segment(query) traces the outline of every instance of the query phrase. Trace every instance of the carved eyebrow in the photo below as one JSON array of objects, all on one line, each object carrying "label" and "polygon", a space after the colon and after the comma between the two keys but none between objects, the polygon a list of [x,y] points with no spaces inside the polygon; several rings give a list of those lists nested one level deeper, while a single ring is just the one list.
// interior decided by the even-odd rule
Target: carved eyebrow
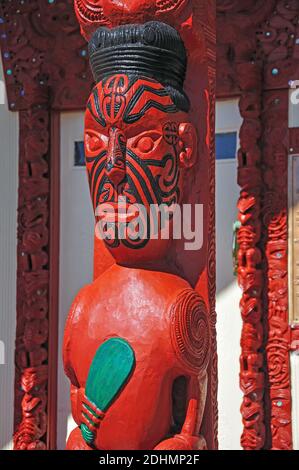
[{"label": "carved eyebrow", "polygon": [[[124,110],[122,119],[125,124],[132,124],[138,121],[151,109],[156,109],[165,113],[176,113],[178,110],[176,106],[172,101],[167,90],[164,88],[158,88],[151,86],[148,84],[141,84],[133,94],[126,105]],[[87,106],[95,121],[103,127],[106,127],[107,123],[104,117],[97,87],[93,91]],[[130,86],[126,93],[127,94],[138,81],[138,78]],[[141,103],[144,106],[137,106]],[[137,112],[133,112],[135,108]]]},{"label": "carved eyebrow", "polygon": [[[103,127],[106,127],[106,122],[101,110],[101,108],[99,100],[98,90],[96,87],[93,91],[89,101],[88,102],[87,107],[95,120],[95,121]],[[92,108],[92,102],[93,102],[95,110],[96,110],[96,115],[94,112]]]},{"label": "carved eyebrow", "polygon": [[162,132],[156,129],[150,128],[151,129],[145,128],[144,129],[140,130],[137,132],[131,132],[127,133],[127,140],[133,143],[143,137],[150,137],[157,141],[158,140],[163,137],[163,136]]},{"label": "carved eyebrow", "polygon": [[[159,89],[154,88],[149,85],[142,84],[136,91],[131,98],[125,109],[123,120],[128,124],[133,123],[139,120],[149,109],[154,108],[166,113],[174,113],[178,111],[177,107],[173,104],[170,98],[167,90],[163,88]],[[132,113],[132,112],[142,98],[144,99],[144,94],[148,95],[144,105],[138,112]],[[163,98],[159,100],[155,98]]]}]

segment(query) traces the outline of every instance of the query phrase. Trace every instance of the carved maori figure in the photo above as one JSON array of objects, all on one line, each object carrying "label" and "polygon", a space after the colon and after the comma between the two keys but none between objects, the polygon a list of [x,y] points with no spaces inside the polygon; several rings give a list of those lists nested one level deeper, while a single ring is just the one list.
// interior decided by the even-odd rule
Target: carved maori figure
[{"label": "carved maori figure", "polygon": [[[78,426],[71,434],[67,443],[67,449],[182,449],[189,450],[206,448],[205,439],[200,434],[206,398],[207,384],[207,367],[209,362],[211,337],[207,307],[199,294],[180,276],[170,272],[168,256],[172,240],[161,239],[162,224],[158,223],[155,229],[156,237],[151,237],[151,206],[181,204],[188,180],[188,173],[197,160],[197,132],[188,118],[190,103],[183,89],[187,60],[184,43],[175,29],[161,22],[151,22],[140,24],[127,24],[112,28],[100,27],[93,35],[89,44],[90,61],[96,84],[88,101],[85,122],[85,140],[86,162],[92,202],[100,224],[102,211],[105,207],[105,228],[109,234],[104,240],[108,250],[116,262],[92,283],[81,290],[72,305],[66,325],[64,343],[64,366],[71,383],[72,414]],[[131,231],[132,212],[126,209],[134,207],[133,216],[140,206],[144,207],[143,219],[139,223],[144,229],[144,237],[134,237]],[[124,200],[124,212],[115,211]]]},{"label": "carved maori figure", "polygon": [[[93,82],[89,69],[86,42],[80,35],[74,11],[74,0],[57,0],[50,2],[35,0],[28,2],[13,0],[0,3],[0,40],[7,95],[10,110],[20,112],[20,148],[18,222],[17,314],[14,449],[56,449],[56,369],[57,363],[55,339],[58,313],[58,258],[57,254],[59,203],[57,174],[59,159],[59,127],[57,112],[84,109]],[[189,118],[197,126],[199,159],[189,173],[187,202],[200,202],[205,204],[205,246],[198,252],[182,252],[175,246],[170,258],[180,274],[202,295],[208,308],[211,337],[211,359],[208,368],[208,395],[202,427],[209,448],[217,448],[217,364],[215,324],[216,320],[215,307],[214,166],[213,138],[208,129],[214,127],[215,35],[215,5],[213,0],[145,0],[120,2],[116,0],[75,0],[76,10],[80,2],[81,13],[77,12],[82,32],[88,40],[100,25],[110,27],[128,23],[142,23],[151,19],[167,22],[178,30],[188,50],[188,67],[185,85],[192,102]],[[95,243],[95,277],[100,274],[112,264],[100,245]],[[105,18],[101,24],[97,24],[97,11],[103,11]],[[39,384],[26,386],[37,380]]]}]

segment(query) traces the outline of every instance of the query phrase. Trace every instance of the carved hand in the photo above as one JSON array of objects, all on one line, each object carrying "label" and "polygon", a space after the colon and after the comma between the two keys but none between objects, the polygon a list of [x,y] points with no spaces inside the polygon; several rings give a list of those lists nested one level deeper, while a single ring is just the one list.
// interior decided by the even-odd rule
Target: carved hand
[{"label": "carved hand", "polygon": [[180,434],[178,434],[171,438],[163,441],[158,444],[155,448],[155,450],[206,450],[206,444],[205,439],[201,436],[195,436],[196,423],[198,414],[198,401],[195,399],[191,399],[189,403],[186,416],[185,421]]}]

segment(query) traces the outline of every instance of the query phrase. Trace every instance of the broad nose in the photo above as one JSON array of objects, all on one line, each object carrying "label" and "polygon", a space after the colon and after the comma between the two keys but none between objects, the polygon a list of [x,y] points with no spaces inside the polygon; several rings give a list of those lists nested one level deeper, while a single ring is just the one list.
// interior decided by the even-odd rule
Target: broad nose
[{"label": "broad nose", "polygon": [[107,157],[106,168],[106,173],[111,183],[116,187],[122,182],[125,177],[126,171],[126,138],[124,134],[120,129],[114,127],[109,130],[109,137]]}]

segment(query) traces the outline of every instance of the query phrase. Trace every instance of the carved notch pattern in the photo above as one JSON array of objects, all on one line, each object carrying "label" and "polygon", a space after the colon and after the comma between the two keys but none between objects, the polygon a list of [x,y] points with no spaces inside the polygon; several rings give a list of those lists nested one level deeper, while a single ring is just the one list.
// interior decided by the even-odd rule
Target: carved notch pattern
[{"label": "carved notch pattern", "polygon": [[[44,449],[49,445],[48,412],[48,332],[50,284],[49,275],[49,265],[50,191],[51,160],[50,155],[50,124],[51,110],[84,109],[92,84],[87,58],[86,43],[80,35],[73,9],[73,0],[33,0],[29,2],[21,0],[0,3],[0,39],[9,105],[11,110],[20,111],[20,172],[18,232],[18,286],[17,319],[15,415],[16,432],[14,441],[16,449]],[[216,318],[214,301],[215,285],[214,238],[210,237],[208,274],[210,319],[213,355],[210,367],[210,384],[211,404],[206,419],[207,427],[210,431],[210,441],[213,448],[217,447],[217,362],[215,324]],[[215,59],[213,51],[215,43],[213,9],[214,1],[205,0],[195,9],[206,34],[210,86],[213,82]],[[187,5],[192,3],[187,0],[157,1],[158,12],[161,18],[171,12],[168,23],[174,23]],[[213,206],[214,171],[211,166],[210,175],[210,206],[209,231],[214,234]],[[213,107],[213,89],[209,91],[210,127],[214,118]],[[188,42],[189,22],[183,24]],[[212,145],[210,151],[211,163],[214,158]]]},{"label": "carved notch pattern", "polygon": [[49,266],[50,190],[51,161],[49,156],[50,146],[50,121],[51,109],[83,109],[91,87],[91,77],[88,66],[86,44],[80,35],[73,9],[73,0],[58,0],[52,3],[42,0],[34,0],[29,2],[20,1],[0,2],[0,40],[9,106],[11,110],[20,112],[18,231],[17,308],[15,403],[15,424],[14,447],[21,450],[44,449],[49,446],[48,411],[48,388],[49,382],[48,359],[49,297],[50,291]]},{"label": "carved notch pattern", "polygon": [[241,313],[243,319],[241,369],[241,385],[244,395],[242,413],[244,428],[241,442],[245,449],[271,448],[276,449],[292,449],[290,376],[289,361],[290,332],[288,322],[287,247],[287,165],[289,146],[288,123],[288,80],[299,75],[298,52],[298,1],[273,0],[268,2],[254,2],[249,0],[241,7],[236,1],[218,1],[218,26],[222,32],[218,46],[219,61],[218,76],[218,96],[240,95],[240,113],[244,120],[240,133],[240,142],[238,179],[241,187],[239,203],[239,219],[242,225],[238,235],[239,249],[239,260],[238,278],[243,291],[241,302]]}]

